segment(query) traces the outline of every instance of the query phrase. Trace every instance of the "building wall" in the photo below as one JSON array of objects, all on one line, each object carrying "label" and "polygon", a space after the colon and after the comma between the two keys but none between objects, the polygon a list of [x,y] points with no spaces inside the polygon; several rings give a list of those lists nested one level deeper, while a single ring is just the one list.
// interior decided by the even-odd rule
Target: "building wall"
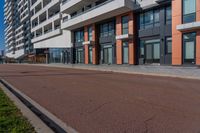
[{"label": "building wall", "polygon": [[[200,33],[199,29],[193,30],[194,29],[189,30],[185,30],[183,31],[177,30],[177,26],[183,24],[182,21],[183,12],[182,11],[182,0],[173,0],[172,3],[172,41],[172,65],[182,65],[183,63],[183,34],[186,33],[192,32],[196,32],[196,65],[200,65]],[[196,0],[196,20],[197,22],[200,21],[200,1],[198,0]]]}]

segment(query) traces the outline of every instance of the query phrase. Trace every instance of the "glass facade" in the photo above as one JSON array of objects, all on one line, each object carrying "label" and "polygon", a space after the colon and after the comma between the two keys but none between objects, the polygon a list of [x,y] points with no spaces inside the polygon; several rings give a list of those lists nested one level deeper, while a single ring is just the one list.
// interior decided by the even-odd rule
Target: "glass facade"
[{"label": "glass facade", "polygon": [[196,46],[196,34],[195,32],[193,33],[189,33],[183,34],[183,61],[184,63],[195,64],[195,62],[196,54],[195,56],[196,50],[195,52]]},{"label": "glass facade", "polygon": [[52,48],[50,49],[49,50],[49,62],[52,63],[63,63],[64,61],[64,53],[63,55],[64,51],[63,53],[64,49],[58,48]]},{"label": "glass facade", "polygon": [[183,23],[188,23],[196,21],[196,0],[183,0]]}]

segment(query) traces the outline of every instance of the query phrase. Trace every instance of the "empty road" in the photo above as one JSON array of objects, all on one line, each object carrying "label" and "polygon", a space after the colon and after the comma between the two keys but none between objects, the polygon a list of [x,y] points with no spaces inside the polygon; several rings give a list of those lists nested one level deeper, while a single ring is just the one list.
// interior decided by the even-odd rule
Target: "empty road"
[{"label": "empty road", "polygon": [[200,133],[200,80],[194,80],[174,78],[161,77],[137,75],[115,73],[72,69],[58,68],[24,65],[0,65],[0,77],[4,79],[55,115],[69,126],[81,133]]}]

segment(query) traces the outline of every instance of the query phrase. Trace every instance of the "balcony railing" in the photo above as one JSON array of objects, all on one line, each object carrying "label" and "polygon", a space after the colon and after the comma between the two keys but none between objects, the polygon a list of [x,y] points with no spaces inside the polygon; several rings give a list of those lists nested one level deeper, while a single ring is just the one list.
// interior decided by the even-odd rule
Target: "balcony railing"
[{"label": "balcony railing", "polygon": [[[108,0],[100,4],[94,6],[90,8],[85,10],[82,12],[70,17],[71,18],[65,19],[64,20],[63,22],[65,22],[71,19],[75,18],[84,14],[88,12],[98,8],[106,4],[112,2],[110,1],[115,1],[113,0]],[[66,0],[69,1],[71,0]]]}]

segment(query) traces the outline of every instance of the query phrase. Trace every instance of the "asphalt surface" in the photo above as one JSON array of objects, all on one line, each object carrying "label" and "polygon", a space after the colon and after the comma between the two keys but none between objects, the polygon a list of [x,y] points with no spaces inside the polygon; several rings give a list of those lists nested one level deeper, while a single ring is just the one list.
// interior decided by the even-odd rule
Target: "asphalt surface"
[{"label": "asphalt surface", "polygon": [[83,70],[46,67],[19,65],[0,65],[0,76],[7,81],[62,120],[69,126],[70,126],[81,133],[200,133],[200,80],[193,80],[174,78],[147,76],[115,73]]}]

